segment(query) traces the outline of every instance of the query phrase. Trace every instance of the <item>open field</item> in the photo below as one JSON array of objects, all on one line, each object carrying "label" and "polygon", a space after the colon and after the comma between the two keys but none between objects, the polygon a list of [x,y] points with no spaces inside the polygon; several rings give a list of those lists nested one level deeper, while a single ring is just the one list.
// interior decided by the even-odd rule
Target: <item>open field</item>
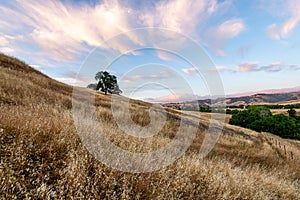
[{"label": "open field", "polygon": [[[196,127],[196,136],[184,155],[165,168],[146,173],[132,173],[115,170],[98,161],[84,146],[77,132],[72,115],[72,87],[53,80],[15,59],[0,55],[0,184],[0,199],[110,199],[264,199],[297,199],[300,195],[300,146],[298,141],[286,140],[267,133],[259,133],[225,123],[223,133],[211,152],[203,160],[198,157],[200,147],[205,136],[207,127],[210,123],[211,114],[191,112],[182,113],[172,109],[167,109],[167,120],[162,129],[153,138],[138,138],[125,134],[117,125],[111,110],[112,96],[85,89],[83,94],[95,94],[96,116],[107,138],[115,145],[130,152],[138,153],[155,151],[165,146],[173,140],[179,128],[181,119],[185,121],[187,134]],[[150,123],[149,110],[151,104],[135,100],[129,100],[131,118],[137,124],[143,127]],[[119,105],[128,100],[124,97],[116,96]],[[75,100],[85,99],[84,95],[77,96]],[[154,111],[155,117],[161,114]],[[125,113],[120,112],[116,115],[121,116]]]},{"label": "open field", "polygon": [[[286,112],[290,109],[271,109],[272,114],[283,114],[288,116],[288,112]],[[300,116],[300,109],[295,109],[296,111],[296,115],[299,116]]]},{"label": "open field", "polygon": [[283,105],[297,104],[300,104],[300,100],[292,100],[288,101],[278,102],[278,104]]}]

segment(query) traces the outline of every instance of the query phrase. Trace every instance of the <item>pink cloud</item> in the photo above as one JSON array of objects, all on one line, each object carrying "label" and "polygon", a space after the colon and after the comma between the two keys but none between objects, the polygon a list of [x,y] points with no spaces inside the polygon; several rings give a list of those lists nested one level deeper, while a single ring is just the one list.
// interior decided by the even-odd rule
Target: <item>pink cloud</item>
[{"label": "pink cloud", "polygon": [[209,71],[213,72],[217,72],[228,71],[232,71],[230,70],[225,66],[217,66]]},{"label": "pink cloud", "polygon": [[[0,6],[0,31],[8,29],[7,33],[13,32],[23,35],[23,38],[15,38],[15,45],[20,41],[40,50],[39,54],[52,59],[58,62],[68,62],[73,61],[85,52],[89,51],[91,47],[111,48],[102,44],[103,42],[121,33],[127,32],[136,28],[149,27],[159,27],[171,30],[193,38],[202,44],[214,49],[219,54],[224,54],[223,48],[227,41],[236,36],[246,29],[244,23],[241,19],[232,19],[221,22],[217,27],[211,28],[210,21],[220,17],[231,7],[233,1],[203,0],[168,0],[158,1],[146,7],[134,8],[128,1],[108,0],[99,1],[93,6],[87,3],[76,4],[71,1],[41,0],[29,1],[16,0],[11,3],[11,7]],[[139,44],[141,47],[144,43],[136,33],[126,35],[125,41],[116,41],[112,45],[117,52],[126,53],[132,44]],[[173,42],[173,38],[169,41],[162,41],[173,45],[177,45],[176,48],[181,48],[181,41]],[[172,59],[164,53],[158,53],[159,57],[165,60]],[[212,31],[206,35],[213,37],[209,40],[204,36],[208,29]],[[13,16],[8,19],[7,16]]]},{"label": "pink cloud", "polygon": [[217,54],[222,56],[225,55],[224,50],[223,50],[225,45],[228,40],[237,36],[241,33],[245,31],[246,31],[246,26],[243,21],[244,20],[238,19],[230,19],[213,28],[208,31],[208,37],[209,43],[208,45],[212,47],[216,53]]},{"label": "pink cloud", "polygon": [[181,33],[188,33],[195,32],[197,25],[199,21],[198,19],[201,14],[207,14],[207,11],[214,12],[216,8],[216,4],[216,0],[196,0],[192,1],[188,0],[168,0],[166,1],[161,1],[156,4],[154,11],[150,12],[145,11],[145,13],[141,15],[141,20],[142,18],[144,24],[148,26],[153,27],[158,26],[168,28]]},{"label": "pink cloud", "polygon": [[193,67],[189,68],[183,68],[182,71],[187,74],[191,74],[195,73],[199,71],[196,67]]},{"label": "pink cloud", "polygon": [[247,72],[256,71],[258,66],[258,62],[248,62],[250,63],[246,63],[238,64],[237,67],[238,71],[243,72]]},{"label": "pink cloud", "polygon": [[[17,27],[21,27],[25,29],[29,32],[22,41],[30,41],[35,44],[45,52],[48,56],[57,61],[70,61],[72,60],[83,51],[87,51],[86,45],[97,47],[101,45],[103,41],[108,39],[122,32],[130,30],[132,28],[129,23],[129,13],[127,8],[123,6],[122,7],[118,1],[108,1],[106,0],[92,7],[88,4],[74,5],[70,2],[64,3],[60,1],[52,0],[47,0],[25,1],[17,0],[12,8],[4,7],[0,7],[2,15],[13,16],[15,17],[8,19],[9,23],[7,24],[13,24]],[[3,24],[11,30],[13,27]]]},{"label": "pink cloud", "polygon": [[42,72],[44,68],[42,66],[36,65],[29,65],[32,67],[37,70]]},{"label": "pink cloud", "polygon": [[157,50],[156,53],[159,59],[160,58],[162,60],[168,61],[173,60],[170,54],[171,53],[169,53],[166,51],[161,50]]},{"label": "pink cloud", "polygon": [[9,47],[0,47],[0,52],[6,54],[10,54],[14,52],[14,49],[13,49]]},{"label": "pink cloud", "polygon": [[190,94],[170,94],[172,95],[162,96],[164,97],[151,98],[143,99],[146,101],[154,103],[160,103],[181,102],[189,101],[194,100],[198,100],[200,97],[198,95]]},{"label": "pink cloud", "polygon": [[[288,14],[290,17],[287,19],[281,24],[273,24],[269,25],[266,29],[266,32],[269,37],[270,38],[276,40],[281,40],[287,38],[291,32],[295,29],[300,22],[300,11],[299,13],[300,7],[300,1],[298,0],[286,0],[286,1],[279,2],[281,3],[276,2],[277,6],[280,6],[280,9],[275,10],[271,10],[272,14],[277,15]],[[269,4],[268,2],[268,6],[270,6]]]},{"label": "pink cloud", "polygon": [[[229,69],[225,66],[215,66],[215,67],[207,71],[210,72],[221,72],[225,71],[232,72],[236,72],[233,70]],[[197,73],[200,71],[199,69],[195,67],[190,67],[192,68],[183,68],[182,71],[187,74],[190,75]]]},{"label": "pink cloud", "polygon": [[288,64],[287,64],[280,62],[274,62],[267,65],[264,65],[260,66],[258,62],[249,62],[247,63],[242,63],[237,65],[237,70],[240,72],[256,72],[260,71],[269,72],[278,72],[284,70],[299,70],[300,68],[298,65]]},{"label": "pink cloud", "polygon": [[9,44],[8,39],[7,41],[6,37],[0,36],[0,46],[3,46]]}]

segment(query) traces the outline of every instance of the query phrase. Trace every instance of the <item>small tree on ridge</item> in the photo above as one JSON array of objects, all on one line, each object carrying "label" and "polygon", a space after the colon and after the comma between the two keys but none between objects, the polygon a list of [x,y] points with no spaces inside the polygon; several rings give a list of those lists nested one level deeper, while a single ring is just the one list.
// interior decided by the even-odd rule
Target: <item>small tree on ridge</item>
[{"label": "small tree on ridge", "polygon": [[96,84],[90,84],[86,87],[96,90],[99,90],[106,93],[105,94],[108,92],[112,94],[118,94],[122,93],[117,82],[117,77],[113,75],[112,75],[106,71],[99,71],[95,76],[95,80],[99,82]]}]

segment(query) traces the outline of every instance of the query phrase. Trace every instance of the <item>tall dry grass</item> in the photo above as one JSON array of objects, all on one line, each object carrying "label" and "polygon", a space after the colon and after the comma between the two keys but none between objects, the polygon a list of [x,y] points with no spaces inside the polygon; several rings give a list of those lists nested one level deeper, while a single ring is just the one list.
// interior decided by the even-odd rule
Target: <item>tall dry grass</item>
[{"label": "tall dry grass", "polygon": [[[225,125],[224,131],[215,147],[205,159],[199,159],[198,152],[205,134],[205,128],[209,122],[209,116],[199,116],[194,113],[182,113],[168,108],[166,124],[160,132],[150,139],[141,139],[130,136],[120,130],[115,122],[111,112],[111,95],[96,94],[97,117],[108,139],[115,145],[132,152],[147,152],[156,150],[168,144],[177,133],[181,117],[188,121],[191,127],[200,122],[195,139],[186,154],[167,167],[151,173],[138,173],[134,174],[118,171],[106,166],[94,158],[83,145],[77,133],[72,116],[71,104],[72,88],[33,71],[20,61],[1,55],[0,60],[10,60],[9,64],[0,64],[0,128],[4,129],[0,133],[0,199],[150,199],[300,199],[300,181],[299,158],[291,160],[281,154],[280,150],[269,142],[269,138],[274,136],[268,134],[258,133],[229,125]],[[148,115],[151,104],[134,100],[130,100],[131,119],[142,127],[150,123]],[[299,152],[299,146],[290,141],[277,138],[295,152]],[[121,102],[127,100],[123,97],[119,97]]]}]

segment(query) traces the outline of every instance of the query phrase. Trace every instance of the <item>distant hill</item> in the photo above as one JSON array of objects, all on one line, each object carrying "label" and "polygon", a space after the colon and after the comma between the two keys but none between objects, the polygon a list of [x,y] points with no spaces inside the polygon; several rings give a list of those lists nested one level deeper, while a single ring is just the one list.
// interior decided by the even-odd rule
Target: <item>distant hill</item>
[{"label": "distant hill", "polygon": [[257,94],[249,96],[238,97],[226,98],[225,103],[229,106],[247,105],[267,104],[285,104],[290,102],[291,104],[300,102],[300,91],[296,92],[283,93],[265,94]]},{"label": "distant hill", "polygon": [[235,94],[225,95],[229,98],[234,97],[240,97],[249,96],[257,94],[280,94],[296,92],[300,91],[300,86],[296,86],[296,87],[285,88],[275,89],[270,89],[258,91],[254,92],[252,91],[241,93],[237,93]]},{"label": "distant hill", "polygon": [[232,107],[244,105],[244,106],[251,105],[256,105],[277,104],[295,104],[300,103],[300,91],[296,92],[279,93],[269,94],[262,94],[264,93],[246,96],[236,97],[231,97],[227,98],[224,100],[217,99],[213,101],[214,103],[209,99],[194,101],[189,101],[181,103],[172,103],[164,104],[165,106],[170,107],[177,108],[181,107],[188,108],[195,108],[198,103],[199,107],[216,107],[220,106],[225,105],[228,107]]}]

